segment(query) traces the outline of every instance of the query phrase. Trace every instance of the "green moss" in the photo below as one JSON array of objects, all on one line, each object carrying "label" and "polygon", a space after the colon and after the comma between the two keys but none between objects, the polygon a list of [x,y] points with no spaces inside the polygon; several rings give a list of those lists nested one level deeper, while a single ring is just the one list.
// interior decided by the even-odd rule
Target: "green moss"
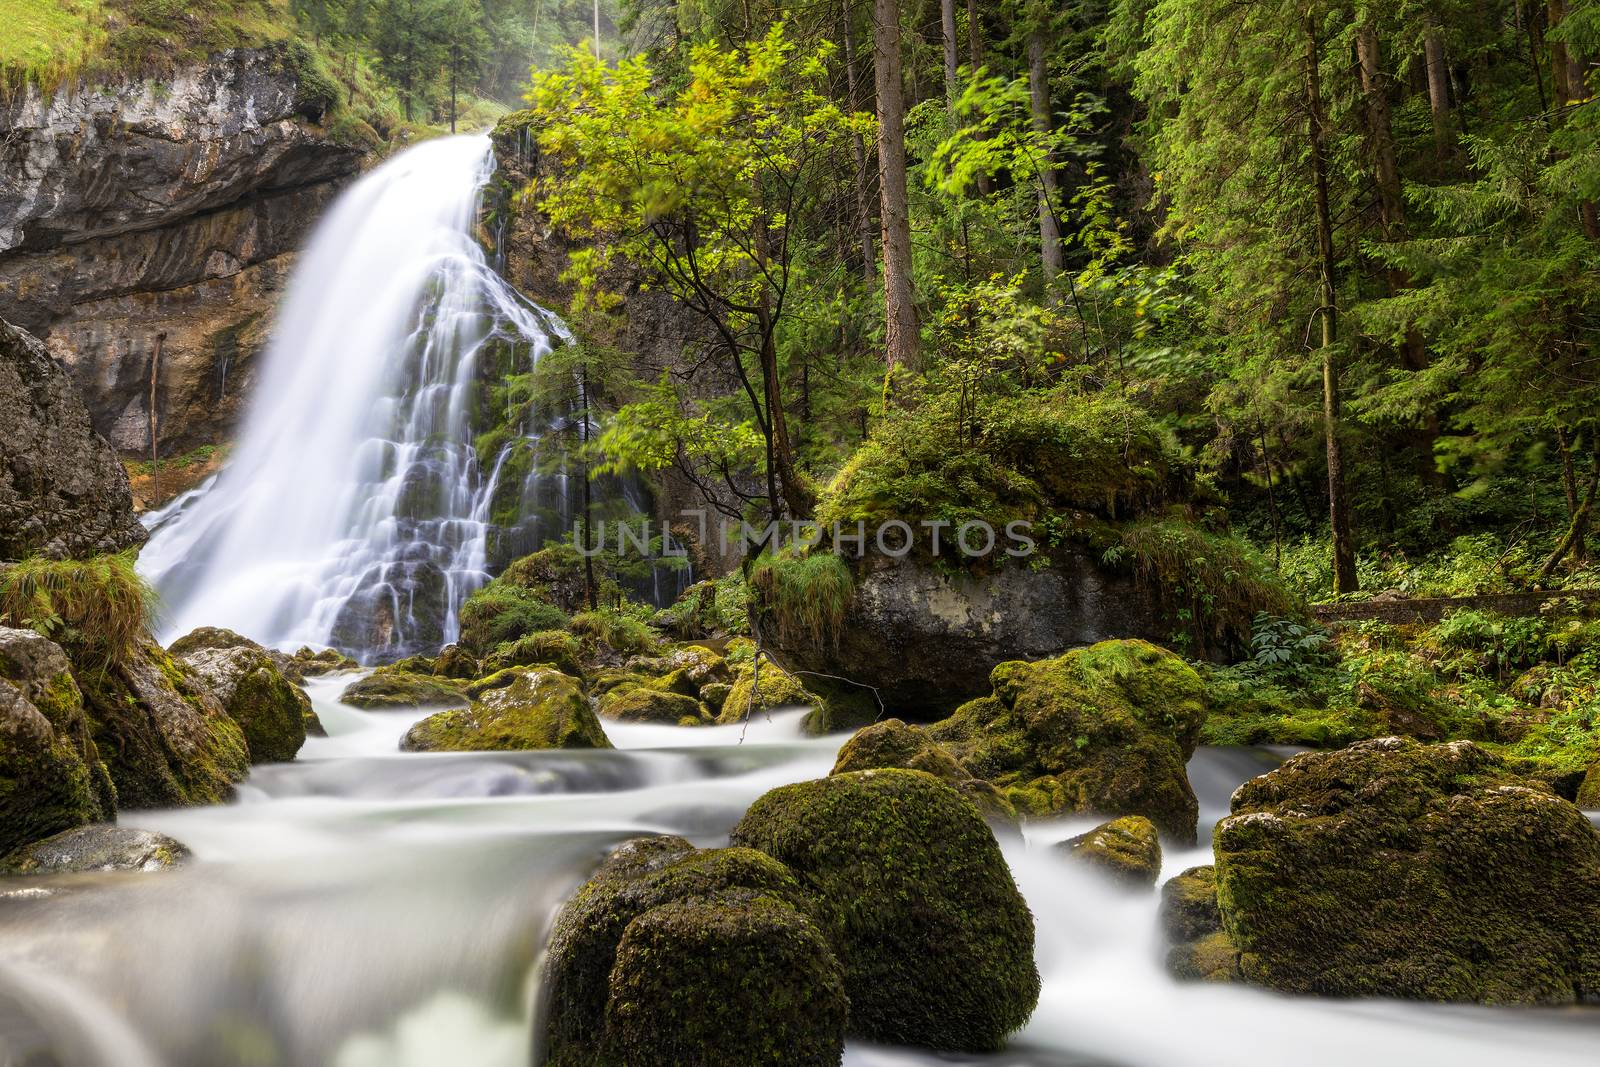
[{"label": "green moss", "polygon": [[[544,974],[547,1062],[553,1067],[601,1065],[699,1063],[836,1062],[844,1014],[838,964],[812,920],[815,908],[792,873],[769,855],[738,848],[699,851],[680,837],[630,841],[617,849],[562,909],[552,933]],[[661,925],[647,918],[664,909],[713,901],[715,911],[667,912]],[[811,1057],[831,1031],[832,1059]],[[774,1038],[794,1042],[785,1056],[770,1056]],[[740,969],[751,971],[747,986]],[[737,1006],[745,1018],[729,1014]]]},{"label": "green moss", "polygon": [[910,770],[880,770],[843,774],[773,790],[756,801],[732,833],[732,844],[760,849],[793,869],[824,911],[825,928],[845,969],[851,1033],[864,1039],[939,1049],[980,1051],[998,1048],[1029,1017],[1038,997],[1039,981],[1033,960],[1033,922],[993,837],[974,805],[932,775]]},{"label": "green moss", "polygon": [[536,669],[518,673],[509,686],[489,689],[467,708],[442,711],[412,726],[400,744],[407,751],[460,751],[611,748],[611,744],[589,704],[573,679],[554,670]]},{"label": "green moss", "polygon": [[1600,838],[1580,811],[1536,782],[1516,776],[1500,758],[1469,741],[1427,746],[1397,738],[1360,742],[1335,753],[1305,753],[1241,787],[1215,835],[1217,897],[1225,931],[1239,950],[1245,979],[1290,993],[1502,1003],[1564,1003],[1592,999],[1600,989]]},{"label": "green moss", "polygon": [[103,817],[87,764],[68,739],[57,735],[49,720],[12,684],[0,679],[0,857],[28,843]]},{"label": "green moss", "polygon": [[838,774],[868,770],[897,768],[921,771],[930,774],[956,789],[973,802],[986,819],[1008,825],[1017,822],[1017,812],[1010,802],[991,784],[975,777],[942,746],[932,740],[922,728],[909,725],[898,719],[890,719],[861,728],[840,750],[831,773]]},{"label": "green moss", "polygon": [[508,667],[547,664],[575,677],[583,675],[580,640],[564,630],[546,630],[529,634],[499,646],[484,660],[483,667],[491,673]]},{"label": "green moss", "polygon": [[458,706],[467,703],[464,688],[451,680],[400,671],[388,671],[374,673],[347,686],[339,697],[342,703],[371,710],[433,706]]},{"label": "green moss", "polygon": [[1160,921],[1168,941],[1166,965],[1171,976],[1184,981],[1232,982],[1241,980],[1238,949],[1224,930],[1217,895],[1215,867],[1202,866],[1189,869],[1165,883],[1161,892]]},{"label": "green moss", "polygon": [[1127,816],[1104,824],[1084,834],[1066,840],[1058,847],[1074,862],[1083,864],[1104,875],[1117,884],[1135,888],[1150,889],[1160,874],[1162,855],[1156,826],[1143,816]]},{"label": "green moss", "polygon": [[1187,844],[1195,839],[1198,807],[1184,770],[1206,719],[1203,684],[1194,670],[1173,654],[1148,643],[1133,640],[1105,642],[1038,663],[1000,663],[991,673],[994,696],[973,700],[926,732],[950,750],[969,772],[998,786],[1021,814],[1036,818],[1069,812],[1145,816],[1176,841]]},{"label": "green moss", "polygon": [[564,628],[568,621],[566,614],[533,592],[492,583],[468,597],[460,612],[461,644],[479,655],[488,655],[500,645],[513,642],[532,633]]},{"label": "green moss", "polygon": [[306,740],[306,713],[310,711],[309,702],[301,691],[286,679],[264,655],[262,662],[239,680],[232,699],[225,706],[230,716],[241,725],[252,763],[282,762],[293,759]]},{"label": "green moss", "polygon": [[573,632],[624,654],[649,654],[658,650],[661,644],[660,634],[640,618],[623,610],[604,608],[581,613],[572,618],[571,625]]},{"label": "green moss", "polygon": [[84,696],[86,719],[95,744],[114,784],[119,804],[125,809],[166,807],[218,803],[232,798],[234,784],[247,776],[250,756],[242,729],[200,683],[158,646],[147,642],[114,667],[82,669],[74,663],[74,676]]},{"label": "green moss", "polygon": [[599,712],[602,717],[622,722],[640,722],[695,725],[712,722],[712,716],[696,697],[671,692],[641,687],[620,693],[612,693],[600,702]]},{"label": "green moss", "polygon": [[739,671],[725,700],[718,721],[724,724],[740,723],[757,712],[786,707],[814,706],[820,703],[819,698],[808,690],[796,677],[768,662],[762,662],[758,671],[750,664]]}]

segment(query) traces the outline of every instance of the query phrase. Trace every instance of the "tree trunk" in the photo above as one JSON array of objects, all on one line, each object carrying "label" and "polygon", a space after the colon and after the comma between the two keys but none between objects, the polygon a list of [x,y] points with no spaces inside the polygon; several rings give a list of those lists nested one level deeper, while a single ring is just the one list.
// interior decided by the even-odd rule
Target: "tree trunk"
[{"label": "tree trunk", "polygon": [[459,54],[452,48],[450,68],[450,129],[452,134],[457,133],[458,93],[458,80]]},{"label": "tree trunk", "polygon": [[1441,162],[1447,162],[1453,157],[1454,145],[1450,111],[1449,76],[1442,31],[1433,17],[1429,16],[1424,42],[1425,63],[1437,158]]},{"label": "tree trunk", "polygon": [[588,446],[590,438],[590,396],[586,366],[580,372],[580,389],[581,411],[580,435],[583,446],[581,464],[584,550],[583,555],[586,602],[591,611],[597,608],[597,584],[594,572],[593,558],[596,553],[593,544],[592,490],[588,460]]},{"label": "tree trunk", "polygon": [[958,72],[959,61],[955,7],[955,0],[940,0],[941,24],[944,52],[944,72],[947,100],[952,110],[952,120],[955,103],[960,94]]},{"label": "tree trunk", "polygon": [[1322,330],[1323,414],[1327,456],[1330,520],[1336,593],[1355,592],[1359,587],[1346,490],[1340,428],[1337,346],[1337,269],[1328,184],[1328,169],[1319,66],[1319,45],[1314,18],[1308,14],[1305,80],[1321,281],[1320,289]]},{"label": "tree trunk", "polygon": [[1584,500],[1574,513],[1566,533],[1538,572],[1536,582],[1541,586],[1548,581],[1561,561],[1570,553],[1579,561],[1586,559],[1586,538],[1596,499],[1597,490],[1600,490],[1600,442],[1593,449],[1591,473]]},{"label": "tree trunk", "polygon": [[[763,297],[763,306],[759,309],[758,320],[762,333],[760,360],[767,411],[770,442],[769,455],[777,473],[777,487],[784,508],[792,519],[809,519],[813,504],[796,468],[793,447],[787,426],[773,320]],[[780,519],[778,500],[773,500],[773,519]]]},{"label": "tree trunk", "polygon": [[[874,226],[870,202],[870,177],[867,166],[864,137],[858,132],[852,135],[852,147],[857,178],[853,184],[856,204],[858,234],[861,247],[863,280],[869,288],[875,283],[877,256],[875,246]],[[854,39],[854,0],[843,0],[842,41],[850,112],[858,111],[861,106],[857,74],[857,60]]]},{"label": "tree trunk", "polygon": [[919,335],[912,271],[912,255],[908,203],[898,0],[874,0],[874,63],[879,125],[878,143],[886,323],[886,363],[888,388],[892,389],[892,378],[897,369],[915,370],[918,363]]},{"label": "tree trunk", "polygon": [[[1053,159],[1047,154],[1039,161],[1038,212],[1042,269],[1047,293],[1054,299],[1057,284],[1063,265],[1061,238],[1056,212],[1058,185]],[[1046,45],[1043,28],[1035,28],[1028,37],[1030,102],[1032,125],[1037,134],[1046,135],[1052,131],[1053,125],[1046,59]]]},{"label": "tree trunk", "polygon": [[[974,73],[984,66],[982,24],[976,0],[968,0],[966,5],[969,66]],[[980,195],[986,198],[992,193],[993,185],[991,177],[987,174],[980,174],[977,183]]]}]

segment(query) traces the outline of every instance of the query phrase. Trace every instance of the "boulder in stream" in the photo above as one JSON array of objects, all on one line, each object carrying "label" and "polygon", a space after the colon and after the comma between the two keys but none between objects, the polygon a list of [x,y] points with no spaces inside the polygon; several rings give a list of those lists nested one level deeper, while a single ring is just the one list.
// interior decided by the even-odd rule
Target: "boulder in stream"
[{"label": "boulder in stream", "polygon": [[1176,979],[1189,981],[1232,982],[1240,979],[1237,949],[1225,931],[1217,896],[1216,874],[1214,866],[1201,866],[1186,870],[1166,883],[1161,890],[1160,921],[1168,942],[1167,969]]},{"label": "boulder in stream", "polygon": [[1186,762],[1195,750],[1206,713],[1203,684],[1197,673],[1177,655],[1138,639],[1104,642],[1036,663],[1000,663],[991,673],[992,695],[968,702],[947,719],[926,728],[928,736],[944,745],[971,774],[995,784],[1023,816],[1042,817],[1077,812],[1114,816],[1143,815],[1176,843],[1191,844],[1196,840],[1198,804],[1186,775]]},{"label": "boulder in stream", "polygon": [[241,725],[252,763],[286,762],[293,759],[305,741],[310,723],[318,723],[308,695],[282,673],[275,659],[259,648],[247,644],[224,648],[198,648],[178,656],[180,662],[208,686],[230,716]]},{"label": "boulder in stream", "polygon": [[448,679],[396,670],[381,670],[354,682],[344,689],[340,697],[342,703],[369,710],[383,710],[404,708],[464,706],[469,702],[463,687]]},{"label": "boulder in stream", "polygon": [[1059,850],[1074,863],[1085,866],[1102,874],[1117,884],[1132,888],[1148,890],[1153,887],[1160,874],[1162,855],[1157,829],[1152,822],[1142,816],[1126,816],[1101,825],[1084,834],[1066,840],[1058,846]]},{"label": "boulder in stream", "polygon": [[488,690],[468,707],[437,712],[414,725],[401,740],[401,749],[408,751],[458,751],[560,749],[608,749],[613,747],[575,680],[552,669],[534,669],[517,673],[508,686]]},{"label": "boulder in stream", "polygon": [[1033,957],[1034,923],[991,830],[968,799],[929,773],[892,769],[845,773],[775,789],[758,799],[732,833],[732,844],[766,852],[793,870],[818,906],[844,970],[852,1035],[871,1041],[963,1052],[999,1049],[1008,1035],[1028,1021],[1041,989]]},{"label": "boulder in stream", "polygon": [[861,729],[840,749],[832,773],[839,774],[866,770],[898,768],[922,771],[931,774],[955,788],[969,799],[989,821],[1013,828],[1018,819],[1015,809],[995,786],[974,776],[944,747],[931,739],[923,728],[893,718]]},{"label": "boulder in stream", "polygon": [[1432,745],[1393,737],[1360,742],[1340,751],[1301,753],[1270,773],[1243,784],[1233,797],[1232,814],[1215,829],[1217,898],[1224,927],[1237,948],[1244,979],[1284,992],[1330,996],[1375,996],[1426,1000],[1559,1004],[1600,1001],[1600,835],[1579,809],[1535,780],[1519,777],[1499,758],[1471,741]]},{"label": "boulder in stream", "polygon": [[191,853],[186,846],[164,834],[106,824],[96,824],[71,829],[18,849],[0,859],[0,872],[18,874],[82,873],[100,871],[154,871],[176,867],[187,861]]},{"label": "boulder in stream", "polygon": [[560,912],[550,944],[544,976],[547,1063],[552,1067],[711,1067],[771,1063],[810,1067],[834,1067],[841,1061],[847,1008],[842,971],[811,901],[792,872],[768,855],[742,848],[699,850],[679,837],[632,840],[615,850]]},{"label": "boulder in stream", "polygon": [[642,686],[608,694],[600,703],[599,710],[603,717],[621,722],[654,723],[673,725],[700,725],[714,721],[706,706],[692,696]]}]

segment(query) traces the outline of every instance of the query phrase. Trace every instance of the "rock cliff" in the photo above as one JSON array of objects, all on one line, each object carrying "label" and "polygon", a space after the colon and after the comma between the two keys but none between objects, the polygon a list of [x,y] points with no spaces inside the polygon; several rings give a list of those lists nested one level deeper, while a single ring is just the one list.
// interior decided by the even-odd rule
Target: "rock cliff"
[{"label": "rock cliff", "polygon": [[34,90],[0,106],[0,315],[39,335],[76,380],[96,428],[124,453],[149,453],[151,377],[154,358],[156,424],[162,456],[223,440],[237,417],[294,252],[331,196],[359,169],[362,153],[316,125],[331,102],[325,85],[304,71],[292,47],[228,50],[158,81],[134,81],[42,95]]},{"label": "rock cliff", "polygon": [[106,441],[93,431],[88,414],[67,374],[52,360],[39,340],[0,319],[0,561],[18,560],[36,553],[59,559],[117,551],[142,543],[146,533],[134,517],[127,475]]}]

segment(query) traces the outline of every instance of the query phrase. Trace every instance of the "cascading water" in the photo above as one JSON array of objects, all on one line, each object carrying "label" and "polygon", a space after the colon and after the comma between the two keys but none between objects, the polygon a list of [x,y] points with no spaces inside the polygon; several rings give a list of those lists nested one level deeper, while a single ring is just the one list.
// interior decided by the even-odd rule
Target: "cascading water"
[{"label": "cascading water", "polygon": [[[558,319],[522,298],[491,268],[474,236],[481,192],[493,171],[493,155],[486,135],[426,141],[383,165],[345,192],[319,226],[295,270],[237,449],[216,482],[152,517],[153,536],[139,562],[162,596],[168,638],[199,625],[225,626],[269,644],[331,645],[364,657],[390,658],[439,648],[455,638],[456,609],[486,577],[500,454],[481,460],[474,446],[485,403],[485,364],[509,360],[524,371],[567,336]],[[570,514],[563,478],[507,487],[517,498],[536,497],[558,517],[546,537]]]}]

